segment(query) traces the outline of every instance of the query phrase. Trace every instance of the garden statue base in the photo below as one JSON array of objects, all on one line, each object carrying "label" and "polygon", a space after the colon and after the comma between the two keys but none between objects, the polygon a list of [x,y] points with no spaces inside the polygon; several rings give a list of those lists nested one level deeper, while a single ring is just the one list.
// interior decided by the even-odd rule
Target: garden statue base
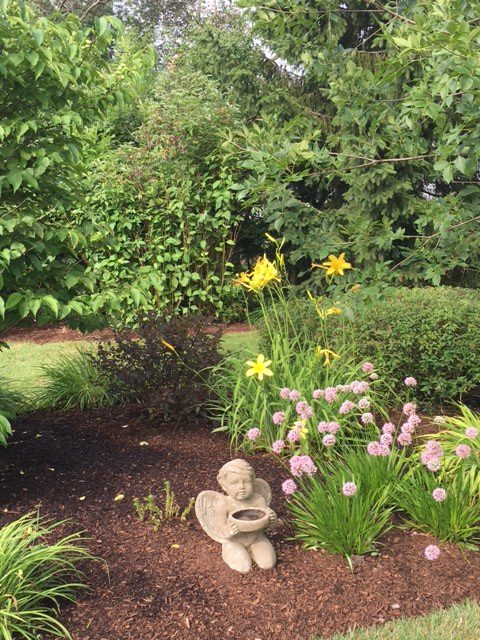
[{"label": "garden statue base", "polygon": [[222,558],[230,568],[241,573],[249,573],[253,561],[262,569],[273,569],[276,564],[276,555],[273,546],[264,534],[266,528],[276,523],[277,517],[274,511],[269,507],[271,500],[271,491],[267,482],[256,478],[252,467],[245,460],[237,459],[227,463],[220,469],[217,479],[220,485],[227,495],[214,491],[203,491],[198,495],[195,505],[196,514],[201,526],[210,537],[222,545]]}]

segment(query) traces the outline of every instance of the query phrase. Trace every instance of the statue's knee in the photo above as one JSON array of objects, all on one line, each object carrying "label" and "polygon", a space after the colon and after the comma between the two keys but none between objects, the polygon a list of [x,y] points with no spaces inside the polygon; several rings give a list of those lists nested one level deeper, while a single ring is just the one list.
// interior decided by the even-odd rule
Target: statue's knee
[{"label": "statue's knee", "polygon": [[258,566],[262,569],[266,570],[273,569],[276,565],[276,554],[274,549],[271,543],[267,540],[260,543],[253,548],[252,547],[252,552],[253,558]]},{"label": "statue's knee", "polygon": [[222,548],[222,556],[227,565],[231,568],[241,573],[246,573],[250,571],[252,564],[251,558],[247,550],[241,545],[233,543],[225,543]]}]

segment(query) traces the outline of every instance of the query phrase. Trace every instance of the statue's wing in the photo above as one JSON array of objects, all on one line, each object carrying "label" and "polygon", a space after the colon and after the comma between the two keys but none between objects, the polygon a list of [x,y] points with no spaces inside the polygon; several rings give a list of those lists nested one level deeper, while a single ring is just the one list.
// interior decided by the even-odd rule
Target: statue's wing
[{"label": "statue's wing", "polygon": [[271,491],[270,486],[265,480],[257,478],[255,481],[255,492],[261,494],[264,498],[268,506],[270,506],[272,495]]},{"label": "statue's wing", "polygon": [[220,543],[225,542],[225,538],[220,537],[216,530],[215,521],[215,510],[218,500],[224,496],[218,492],[206,490],[208,491],[203,491],[197,496],[195,504],[195,512],[198,520],[203,530],[214,540]]}]

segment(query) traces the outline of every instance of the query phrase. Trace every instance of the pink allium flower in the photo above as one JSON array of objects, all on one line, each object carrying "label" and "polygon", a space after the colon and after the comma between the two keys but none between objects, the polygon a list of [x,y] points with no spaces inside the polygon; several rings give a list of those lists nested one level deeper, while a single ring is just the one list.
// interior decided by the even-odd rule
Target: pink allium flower
[{"label": "pink allium flower", "polygon": [[432,496],[436,502],[442,502],[446,499],[447,495],[446,491],[442,488],[435,488],[432,493]]},{"label": "pink allium flower", "polygon": [[327,447],[334,446],[336,442],[336,438],[334,434],[332,433],[328,433],[323,437],[322,441],[323,445]]},{"label": "pink allium flower", "polygon": [[325,395],[325,391],[322,389],[315,389],[312,393],[312,398],[316,400],[324,397]]},{"label": "pink allium flower", "polygon": [[283,423],[285,419],[285,413],[281,411],[278,411],[274,413],[272,417],[272,422],[273,420],[274,424],[279,425]]},{"label": "pink allium flower", "polygon": [[297,402],[300,398],[300,392],[297,390],[291,390],[289,394],[289,399],[293,402]]},{"label": "pink allium flower", "polygon": [[406,422],[411,425],[415,428],[416,426],[420,425],[422,421],[420,417],[416,414],[412,414],[414,415],[410,415]]},{"label": "pink allium flower", "polygon": [[410,376],[406,378],[405,377],[404,383],[406,386],[413,387],[417,386],[417,381],[414,377]]},{"label": "pink allium flower", "polygon": [[347,400],[342,403],[342,404],[339,409],[339,413],[342,414],[346,414],[355,409],[355,405],[352,401],[348,400]]},{"label": "pink allium flower", "polygon": [[342,393],[348,392],[350,389],[349,385],[338,385],[334,388],[336,388],[337,392]]},{"label": "pink allium flower", "polygon": [[425,549],[424,554],[425,558],[426,558],[431,561],[434,561],[438,559],[441,553],[440,548],[436,545],[428,545]]},{"label": "pink allium flower", "polygon": [[336,434],[337,432],[340,428],[340,424],[334,421],[327,423],[326,431],[331,434]]},{"label": "pink allium flower", "polygon": [[425,465],[427,469],[433,472],[436,472],[440,470],[441,466],[441,459],[439,458],[432,457],[427,461]]},{"label": "pink allium flower", "polygon": [[408,416],[415,414],[417,407],[416,403],[412,402],[407,402],[403,407],[403,413]]},{"label": "pink allium flower", "polygon": [[385,434],[393,434],[395,431],[395,427],[392,422],[388,422],[384,424],[382,428],[382,432]]},{"label": "pink allium flower", "polygon": [[386,457],[390,455],[391,451],[390,447],[388,445],[380,443],[378,456]]},{"label": "pink allium flower", "polygon": [[317,426],[317,431],[318,429],[319,433],[326,433],[328,429],[328,423],[325,421],[320,421]]},{"label": "pink allium flower", "polygon": [[464,433],[466,437],[470,439],[474,439],[477,438],[478,434],[479,433],[477,429],[473,427],[470,427],[466,429]]},{"label": "pink allium flower", "polygon": [[369,388],[370,386],[368,382],[364,381],[353,381],[349,386],[349,390],[353,393],[357,395],[361,395],[365,393]]},{"label": "pink allium flower", "polygon": [[287,440],[290,442],[294,443],[299,442],[300,438],[300,435],[297,429],[292,429],[288,431],[287,436]]},{"label": "pink allium flower", "polygon": [[369,362],[365,362],[362,366],[362,371],[365,373],[371,373],[374,371],[374,367],[373,363]]},{"label": "pink allium flower", "polygon": [[407,446],[411,445],[413,441],[412,436],[411,434],[402,432],[403,433],[400,433],[397,439],[398,444],[401,446]]},{"label": "pink allium flower", "polygon": [[456,447],[455,452],[458,457],[462,459],[465,459],[471,456],[472,450],[470,446],[465,444],[461,444]]},{"label": "pink allium flower", "polygon": [[388,446],[392,445],[393,441],[393,437],[391,434],[387,433],[383,433],[380,438],[380,443],[384,445]]},{"label": "pink allium flower", "polygon": [[343,495],[348,496],[346,497],[351,497],[355,495],[357,491],[357,487],[355,483],[353,482],[347,482],[343,484],[342,491]]},{"label": "pink allium flower", "polygon": [[415,432],[415,427],[408,421],[401,425],[401,433],[412,434]]},{"label": "pink allium flower", "polygon": [[283,493],[287,496],[291,495],[297,490],[297,486],[294,480],[292,479],[286,479],[282,484],[282,489]]},{"label": "pink allium flower", "polygon": [[369,378],[372,380],[376,380],[380,377],[379,376],[376,372],[374,372],[370,374]]},{"label": "pink allium flower", "polygon": [[300,417],[304,420],[306,420],[312,417],[313,415],[313,411],[311,407],[307,404],[307,405],[300,415]]},{"label": "pink allium flower", "polygon": [[381,443],[376,441],[368,443],[367,448],[368,453],[372,456],[376,456],[380,455],[380,451]]},{"label": "pink allium flower", "polygon": [[337,389],[334,387],[329,387],[325,389],[325,400],[330,404],[331,404],[336,401],[337,395]]},{"label": "pink allium flower", "polygon": [[425,451],[437,457],[439,457],[443,456],[443,450],[440,444],[435,440],[428,440],[425,446]]},{"label": "pink allium flower", "polygon": [[260,429],[256,428],[251,428],[247,433],[247,437],[249,441],[253,441],[257,439],[260,435],[261,434]]},{"label": "pink allium flower", "polygon": [[306,401],[302,400],[296,403],[295,410],[298,415],[301,415],[308,406],[308,404]]},{"label": "pink allium flower", "polygon": [[283,440],[276,440],[272,445],[272,450],[275,454],[279,454],[284,449],[285,445],[285,444]]},{"label": "pink allium flower", "polygon": [[358,407],[363,410],[370,408],[371,402],[370,404],[370,399],[367,397],[362,397],[358,402]]},{"label": "pink allium flower", "polygon": [[366,425],[374,422],[374,418],[372,413],[365,413],[361,416],[361,420],[364,425]]},{"label": "pink allium flower", "polygon": [[285,400],[289,399],[290,395],[290,389],[285,387],[283,388],[281,388],[279,394],[281,398]]},{"label": "pink allium flower", "polygon": [[293,476],[299,477],[305,474],[311,476],[318,470],[311,458],[307,455],[300,455],[302,456],[295,455],[290,460],[290,469]]}]

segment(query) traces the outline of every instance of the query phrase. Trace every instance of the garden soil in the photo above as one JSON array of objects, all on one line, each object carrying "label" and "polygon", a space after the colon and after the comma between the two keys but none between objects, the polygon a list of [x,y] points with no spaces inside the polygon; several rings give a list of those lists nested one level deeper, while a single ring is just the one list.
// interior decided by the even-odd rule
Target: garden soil
[{"label": "garden soil", "polygon": [[256,568],[245,576],[231,571],[221,560],[220,546],[206,536],[192,514],[187,525],[166,525],[156,532],[150,525],[139,521],[132,505],[133,498],[154,494],[160,497],[164,480],[169,480],[180,504],[204,489],[218,489],[215,477],[220,466],[231,458],[225,436],[211,433],[208,425],[194,419],[170,425],[142,414],[136,406],[78,413],[38,412],[16,422],[14,436],[7,449],[0,453],[2,524],[38,507],[43,517],[73,521],[64,530],[84,529],[91,552],[101,560],[84,564],[89,590],[81,593],[77,603],[62,607],[61,618],[77,640],[306,640],[317,634],[325,637],[352,627],[376,624],[401,616],[416,616],[469,598],[480,599],[480,553],[463,552],[453,545],[441,544],[442,553],[438,561],[430,562],[423,557],[424,547],[436,540],[415,532],[392,531],[382,540],[381,555],[356,560],[353,574],[343,559],[320,551],[306,551],[287,537],[291,534],[280,486],[286,474],[271,456],[249,456],[258,474],[273,486],[273,505],[281,521],[270,537],[278,553],[278,567],[268,573]]}]

